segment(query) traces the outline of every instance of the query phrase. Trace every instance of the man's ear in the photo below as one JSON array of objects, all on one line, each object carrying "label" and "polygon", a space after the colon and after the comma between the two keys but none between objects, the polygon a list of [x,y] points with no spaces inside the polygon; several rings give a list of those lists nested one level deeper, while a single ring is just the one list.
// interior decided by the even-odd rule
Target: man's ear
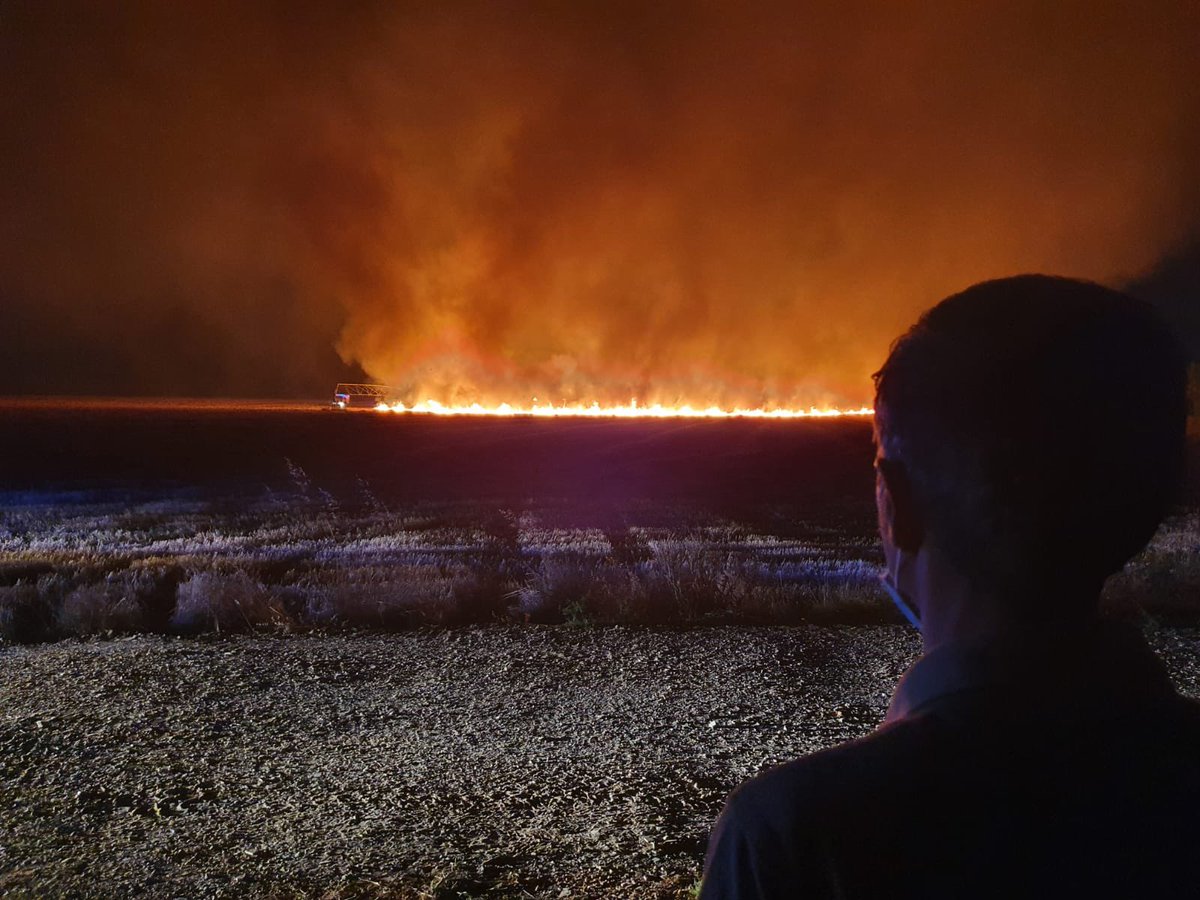
[{"label": "man's ear", "polygon": [[891,531],[891,539],[894,546],[907,553],[916,554],[924,541],[924,525],[917,508],[910,478],[903,464],[896,460],[880,459],[876,463],[881,479],[880,515],[886,518]]}]

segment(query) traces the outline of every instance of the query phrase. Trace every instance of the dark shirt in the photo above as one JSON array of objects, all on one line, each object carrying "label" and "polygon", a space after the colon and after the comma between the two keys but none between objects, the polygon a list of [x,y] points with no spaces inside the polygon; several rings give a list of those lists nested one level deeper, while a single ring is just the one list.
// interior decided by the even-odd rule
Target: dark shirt
[{"label": "dark shirt", "polygon": [[744,898],[1200,897],[1200,706],[1176,694],[1160,661],[1137,632],[1105,624],[1071,638],[1050,636],[945,645],[918,660],[899,684],[883,725],[869,736],[780,766],[745,783],[731,795],[710,839],[701,899]]}]

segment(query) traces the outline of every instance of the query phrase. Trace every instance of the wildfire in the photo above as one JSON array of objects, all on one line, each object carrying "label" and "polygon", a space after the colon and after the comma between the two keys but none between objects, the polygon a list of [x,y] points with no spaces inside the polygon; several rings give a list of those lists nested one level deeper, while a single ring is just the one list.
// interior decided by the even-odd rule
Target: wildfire
[{"label": "wildfire", "polygon": [[639,405],[636,400],[627,405],[603,406],[597,403],[560,405],[534,402],[527,406],[515,406],[507,403],[491,406],[474,403],[467,405],[446,405],[434,400],[424,400],[408,406],[403,403],[379,403],[373,408],[380,412],[449,416],[533,417],[556,418],[692,418],[715,419],[786,419],[860,417],[873,415],[873,409],[865,407],[855,409],[825,408],[792,409],[778,408],[723,409],[715,406],[696,408],[689,406]]}]

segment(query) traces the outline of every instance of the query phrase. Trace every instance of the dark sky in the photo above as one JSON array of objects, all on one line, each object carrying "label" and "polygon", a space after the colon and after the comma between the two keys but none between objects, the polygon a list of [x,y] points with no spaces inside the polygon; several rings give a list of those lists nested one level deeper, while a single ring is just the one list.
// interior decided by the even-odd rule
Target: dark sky
[{"label": "dark sky", "polygon": [[1040,270],[1124,285],[1163,305],[1200,354],[1200,3],[737,3],[21,2],[0,3],[0,393],[324,396],[336,380],[372,378],[398,385],[408,399],[660,401],[726,405],[861,403],[890,340],[932,302],[980,278]]}]

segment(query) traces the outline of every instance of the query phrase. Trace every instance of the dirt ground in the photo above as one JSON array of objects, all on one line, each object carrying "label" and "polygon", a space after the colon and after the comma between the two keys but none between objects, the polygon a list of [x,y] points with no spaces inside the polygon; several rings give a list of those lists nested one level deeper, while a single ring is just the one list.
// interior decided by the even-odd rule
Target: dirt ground
[{"label": "dirt ground", "polygon": [[[765,766],[866,733],[880,720],[895,682],[919,650],[915,634],[897,627],[656,629],[523,626],[384,634],[244,636],[188,639],[145,636],[3,649],[0,657],[0,892],[16,896],[533,897],[687,897],[698,875],[708,831],[729,789]],[[1200,630],[1157,630],[1150,635],[1185,693],[1200,695]]]}]

